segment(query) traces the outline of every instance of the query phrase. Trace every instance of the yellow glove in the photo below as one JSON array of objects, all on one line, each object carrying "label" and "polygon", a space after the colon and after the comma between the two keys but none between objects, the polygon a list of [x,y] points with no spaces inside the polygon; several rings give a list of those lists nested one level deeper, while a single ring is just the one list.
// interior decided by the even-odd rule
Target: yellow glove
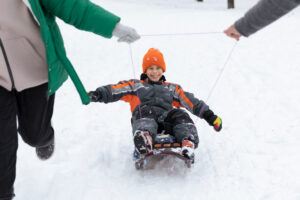
[{"label": "yellow glove", "polygon": [[219,132],[222,128],[222,122],[221,118],[218,117],[214,120],[213,125],[215,130]]}]

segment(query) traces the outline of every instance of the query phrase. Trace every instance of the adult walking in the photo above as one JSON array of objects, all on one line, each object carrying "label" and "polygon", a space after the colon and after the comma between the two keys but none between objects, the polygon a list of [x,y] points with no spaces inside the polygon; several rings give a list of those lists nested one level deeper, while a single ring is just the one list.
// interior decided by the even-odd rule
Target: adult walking
[{"label": "adult walking", "polygon": [[120,24],[120,18],[88,0],[1,0],[0,3],[0,200],[11,200],[14,196],[13,186],[16,174],[16,156],[18,145],[18,132],[26,143],[36,148],[36,152],[38,157],[43,160],[47,159],[53,154],[54,148],[54,130],[51,124],[54,103],[55,93],[60,87],[66,79],[70,76],[81,98],[83,104],[88,104],[90,99],[66,54],[62,37],[55,19],[56,16],[79,29],[93,32],[103,37],[108,38],[115,36],[121,41],[131,43],[140,38],[134,29]]},{"label": "adult walking", "polygon": [[247,37],[275,21],[295,8],[300,4],[300,0],[260,0],[256,5],[246,12],[246,14],[227,29],[223,32],[228,36],[234,38],[237,40],[239,40],[241,36]]}]

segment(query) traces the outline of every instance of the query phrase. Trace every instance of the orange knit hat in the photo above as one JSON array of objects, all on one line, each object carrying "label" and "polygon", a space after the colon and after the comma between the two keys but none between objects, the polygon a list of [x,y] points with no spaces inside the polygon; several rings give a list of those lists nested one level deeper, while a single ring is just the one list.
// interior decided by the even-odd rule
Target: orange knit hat
[{"label": "orange knit hat", "polygon": [[147,69],[151,66],[155,65],[161,67],[163,70],[164,73],[166,70],[166,68],[164,60],[163,55],[159,50],[154,48],[150,48],[146,54],[144,55],[143,62],[143,73],[146,73]]}]

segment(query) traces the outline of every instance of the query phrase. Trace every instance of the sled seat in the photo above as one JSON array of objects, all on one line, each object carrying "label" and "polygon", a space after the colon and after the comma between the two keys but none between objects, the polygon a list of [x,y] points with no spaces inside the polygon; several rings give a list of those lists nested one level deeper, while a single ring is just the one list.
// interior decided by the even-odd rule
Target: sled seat
[{"label": "sled seat", "polygon": [[135,162],[135,166],[137,170],[146,169],[150,169],[154,168],[156,162],[159,161],[163,160],[166,156],[171,156],[176,157],[179,159],[183,160],[188,169],[194,163],[194,159],[190,159],[186,157],[184,157],[181,153],[181,148],[182,144],[178,142],[176,142],[175,137],[169,134],[162,133],[157,135],[152,145],[153,151],[144,155],[139,154],[139,153],[136,148],[135,148],[133,156]]},{"label": "sled seat", "polygon": [[159,143],[155,143],[153,146],[154,149],[167,148],[176,148],[181,147],[181,144],[176,142],[177,143],[162,143],[164,144]]},{"label": "sled seat", "polygon": [[179,148],[181,147],[181,143],[176,142],[174,136],[170,135],[171,134],[167,134],[161,133],[163,134],[158,134],[155,139],[153,146],[153,149],[168,148]]},{"label": "sled seat", "polygon": [[194,159],[190,159],[186,157],[184,157],[181,153],[181,148],[182,144],[176,141],[174,136],[167,134],[158,134],[155,139],[154,142],[153,147],[153,151],[150,152],[145,155],[140,155],[136,149],[135,148],[134,154],[135,166],[137,170],[146,169],[150,169],[154,168],[156,162],[160,161],[164,159],[168,156],[171,156],[179,158],[177,159],[183,160],[187,168],[190,168],[193,163],[194,163]]}]

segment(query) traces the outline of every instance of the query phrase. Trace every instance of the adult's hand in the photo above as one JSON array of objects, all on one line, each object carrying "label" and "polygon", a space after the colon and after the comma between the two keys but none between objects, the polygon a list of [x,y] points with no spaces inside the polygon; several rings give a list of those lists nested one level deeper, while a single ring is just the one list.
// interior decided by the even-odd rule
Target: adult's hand
[{"label": "adult's hand", "polygon": [[242,35],[238,32],[234,25],[231,25],[231,26],[223,32],[229,37],[236,39],[238,41]]},{"label": "adult's hand", "polygon": [[112,35],[117,37],[118,38],[118,42],[122,42],[131,43],[139,39],[140,39],[140,35],[136,32],[136,30],[132,28],[119,23],[115,26],[115,28],[112,33]]}]

